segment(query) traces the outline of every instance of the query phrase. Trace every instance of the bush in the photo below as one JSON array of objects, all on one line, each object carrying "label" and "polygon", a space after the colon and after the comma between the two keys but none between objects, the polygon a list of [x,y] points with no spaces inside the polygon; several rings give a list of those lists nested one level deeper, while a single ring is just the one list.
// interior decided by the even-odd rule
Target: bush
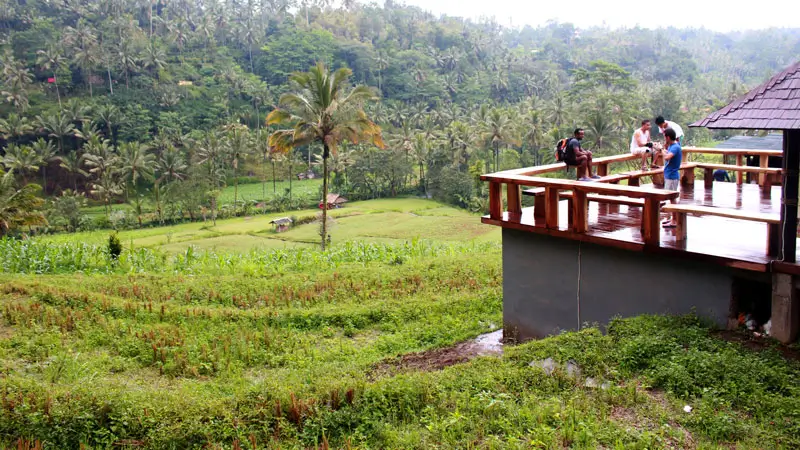
[{"label": "bush", "polygon": [[110,257],[112,261],[118,261],[120,256],[122,252],[122,245],[116,232],[109,235],[108,246],[108,252]]}]

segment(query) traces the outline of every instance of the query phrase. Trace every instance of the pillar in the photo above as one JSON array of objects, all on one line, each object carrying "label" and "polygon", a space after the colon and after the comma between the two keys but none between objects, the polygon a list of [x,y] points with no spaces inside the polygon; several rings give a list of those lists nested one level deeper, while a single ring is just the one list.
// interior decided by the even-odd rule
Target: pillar
[{"label": "pillar", "polygon": [[788,274],[774,273],[772,284],[772,296],[771,319],[772,325],[771,332],[771,336],[783,343],[792,343],[797,339],[800,326],[800,297],[798,297],[794,282],[794,277]]},{"label": "pillar", "polygon": [[792,263],[796,263],[797,222],[798,202],[798,171],[800,171],[800,130],[783,130],[783,167],[782,194],[781,225],[783,230],[781,242],[781,252],[779,259]]}]

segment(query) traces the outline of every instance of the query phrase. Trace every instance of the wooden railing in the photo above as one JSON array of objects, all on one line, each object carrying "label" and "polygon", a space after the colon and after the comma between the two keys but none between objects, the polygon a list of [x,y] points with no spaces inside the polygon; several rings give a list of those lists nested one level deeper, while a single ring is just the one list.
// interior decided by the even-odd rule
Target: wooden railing
[{"label": "wooden railing", "polygon": [[559,192],[567,190],[572,191],[572,231],[576,233],[587,233],[589,224],[588,217],[588,203],[587,194],[595,194],[644,199],[641,229],[643,234],[643,239],[646,245],[658,246],[660,242],[660,234],[659,209],[662,201],[675,200],[679,197],[679,192],[645,187],[638,187],[592,182],[586,182],[517,175],[506,172],[484,175],[480,179],[489,182],[489,218],[496,221],[503,221],[503,204],[502,191],[505,184],[509,218],[518,218],[522,215],[521,186],[545,187],[544,215],[546,228],[559,229]]},{"label": "wooden railing", "polygon": [[[609,175],[609,168],[613,164],[639,160],[641,156],[625,154],[594,159],[593,164],[602,178],[597,182],[585,182],[541,177],[537,175],[557,172],[565,169],[566,165],[562,163],[503,171],[481,176],[481,180],[489,182],[489,222],[500,225],[502,221],[519,222],[522,215],[521,187],[541,187],[545,191],[538,190],[534,215],[537,222],[543,218],[545,229],[559,229],[559,206],[563,191],[570,191],[569,232],[584,234],[589,231],[588,202],[593,199],[613,197],[644,200],[641,227],[643,241],[646,246],[659,246],[661,225],[659,220],[662,202],[678,200],[679,192],[638,186],[638,179],[642,176],[658,176],[658,171],[632,171]],[[781,151],[746,149],[722,149],[687,147],[683,149],[685,161],[688,154],[712,154],[736,156],[737,165],[682,162],[681,169],[683,173],[682,182],[687,185],[694,184],[694,172],[696,168],[703,169],[707,187],[712,179],[712,171],[717,168],[737,172],[737,180],[741,185],[744,172],[758,173],[761,186],[769,186],[769,179],[763,177],[782,174],[780,169],[767,167],[769,156],[781,156]],[[749,167],[744,165],[745,155],[755,155],[760,157],[760,167]],[[503,185],[506,189],[507,212],[505,217],[503,209]],[[629,181],[629,185],[613,184],[625,180]]]}]

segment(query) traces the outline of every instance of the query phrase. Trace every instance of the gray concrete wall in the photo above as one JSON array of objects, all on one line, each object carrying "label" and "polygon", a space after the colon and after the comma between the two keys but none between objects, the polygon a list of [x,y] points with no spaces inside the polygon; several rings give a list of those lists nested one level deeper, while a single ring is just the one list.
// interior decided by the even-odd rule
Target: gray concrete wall
[{"label": "gray concrete wall", "polygon": [[732,291],[733,271],[725,267],[590,244],[559,238],[503,228],[503,296],[505,338],[523,341],[556,333],[562,330],[575,330],[587,323],[607,324],[614,316],[628,317],[643,314],[685,314],[695,310],[697,314],[709,318],[722,327],[726,326]]}]

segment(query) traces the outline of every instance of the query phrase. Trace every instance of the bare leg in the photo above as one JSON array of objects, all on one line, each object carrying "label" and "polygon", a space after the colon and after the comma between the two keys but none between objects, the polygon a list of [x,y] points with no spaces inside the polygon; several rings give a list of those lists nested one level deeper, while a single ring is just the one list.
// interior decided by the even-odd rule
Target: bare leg
[{"label": "bare leg", "polygon": [[592,171],[592,155],[589,151],[585,154],[586,158],[586,167],[587,177],[591,177],[593,176]]}]

